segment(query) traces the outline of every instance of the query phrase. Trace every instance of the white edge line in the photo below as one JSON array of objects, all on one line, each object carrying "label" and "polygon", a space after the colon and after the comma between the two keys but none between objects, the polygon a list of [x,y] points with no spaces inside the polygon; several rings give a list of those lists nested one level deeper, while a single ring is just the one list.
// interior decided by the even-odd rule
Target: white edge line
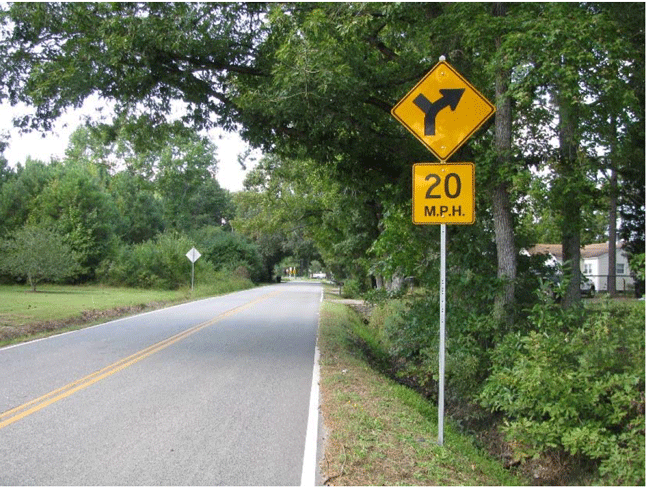
[{"label": "white edge line", "polygon": [[[320,369],[319,365],[320,355],[317,343],[314,354],[314,362],[312,376],[312,381],[310,395],[308,419],[303,458],[303,466],[301,480],[301,486],[315,486],[318,449],[318,423]],[[321,288],[320,302],[322,303],[324,299],[324,288]]]},{"label": "white edge line", "polygon": [[319,366],[319,350],[317,345],[315,348],[313,372],[309,405],[309,410],[306,435],[301,482],[302,487],[310,486],[315,486],[317,455],[318,429],[319,386],[320,373]]}]

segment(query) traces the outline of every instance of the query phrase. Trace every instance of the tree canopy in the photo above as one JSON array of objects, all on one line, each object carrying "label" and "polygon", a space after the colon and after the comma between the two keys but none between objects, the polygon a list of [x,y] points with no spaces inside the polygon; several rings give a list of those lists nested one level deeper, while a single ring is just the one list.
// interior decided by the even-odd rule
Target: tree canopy
[{"label": "tree canopy", "polygon": [[[410,165],[432,157],[390,117],[390,108],[443,55],[498,107],[495,119],[476,134],[452,159],[476,162],[480,204],[485,208],[479,224],[492,226],[496,248],[493,274],[504,284],[494,304],[498,316],[507,316],[506,309],[515,303],[518,252],[523,236],[533,236],[522,227],[538,202],[544,202],[544,215],[553,221],[565,249],[566,258],[574,261],[573,284],[567,305],[576,301],[579,248],[590,235],[601,235],[590,216],[605,205],[602,195],[611,194],[622,210],[624,235],[639,239],[640,202],[645,189],[634,186],[644,172],[643,132],[644,116],[644,4],[633,3],[621,8],[599,3],[564,4],[352,3],[231,3],[13,4],[2,10],[3,41],[0,45],[1,98],[34,106],[36,112],[17,121],[22,128],[46,128],[66,107],[78,105],[91,94],[116,102],[117,123],[102,130],[111,141],[128,131],[133,148],[120,148],[124,157],[133,149],[142,156],[129,167],[149,182],[153,168],[141,146],[161,139],[160,128],[167,130],[174,103],[182,103],[181,123],[198,129],[215,125],[239,130],[248,141],[287,162],[273,165],[276,173],[289,161],[305,160],[324,167],[329,184],[353,195],[357,209],[372,209],[364,226],[373,228],[363,246],[368,250],[384,230],[383,220],[390,209],[410,201]],[[197,192],[187,218],[203,220],[202,201],[220,199],[217,191],[184,174],[186,188]],[[171,166],[160,158],[155,172],[159,191],[182,196],[184,189],[176,186],[180,159]],[[617,174],[616,188],[631,188],[624,194],[604,187]],[[538,190],[537,203],[528,192],[531,181]],[[200,144],[186,153],[198,161]],[[472,229],[458,229],[457,234],[475,235]],[[164,218],[181,217],[176,208]]]}]

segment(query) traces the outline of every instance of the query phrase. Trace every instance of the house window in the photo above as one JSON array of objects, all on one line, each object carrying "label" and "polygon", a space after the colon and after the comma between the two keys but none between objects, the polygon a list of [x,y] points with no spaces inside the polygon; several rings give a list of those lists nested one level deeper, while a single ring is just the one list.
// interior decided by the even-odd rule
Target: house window
[{"label": "house window", "polygon": [[620,275],[626,274],[625,273],[625,264],[623,263],[617,263],[616,266],[616,273]]},{"label": "house window", "polygon": [[587,275],[592,275],[593,273],[593,267],[592,263],[585,263],[584,266],[584,274]]}]

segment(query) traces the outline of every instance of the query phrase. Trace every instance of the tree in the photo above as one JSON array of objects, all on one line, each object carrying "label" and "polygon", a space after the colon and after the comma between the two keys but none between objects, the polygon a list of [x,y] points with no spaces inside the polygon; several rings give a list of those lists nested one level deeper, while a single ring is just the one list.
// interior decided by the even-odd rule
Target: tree
[{"label": "tree", "polygon": [[[497,242],[497,262],[498,266],[497,277],[504,280],[504,291],[496,295],[494,312],[497,320],[504,321],[508,317],[512,317],[508,310],[515,304],[515,281],[517,268],[514,226],[510,198],[511,182],[506,178],[500,178],[499,182],[495,184],[492,196],[492,203],[494,218],[495,237]],[[503,167],[507,165],[512,157],[513,122],[512,117],[512,96],[508,93],[512,70],[507,65],[507,59],[501,51],[501,36],[497,36],[495,40],[497,66],[495,72],[495,92],[496,104],[494,145],[499,166]],[[495,3],[492,14],[496,17],[506,17],[506,3]]]},{"label": "tree", "polygon": [[[630,76],[644,63],[634,40],[638,35],[639,23],[634,27],[626,26],[612,14],[615,9],[599,4],[521,4],[513,6],[519,24],[503,41],[503,50],[514,67],[511,93],[515,100],[519,118],[516,137],[521,139],[525,157],[551,171],[551,204],[558,222],[565,258],[573,263],[569,290],[563,305],[568,306],[579,301],[579,264],[580,248],[585,227],[584,216],[594,209],[592,202],[598,201],[597,172],[606,170],[598,156],[597,144],[611,148],[611,120],[623,121],[622,113],[636,113],[633,92],[624,80],[633,81],[636,77]],[[632,126],[629,119],[618,127],[622,136]],[[629,8],[643,16],[641,4],[629,4]]]},{"label": "tree", "polygon": [[54,177],[55,173],[52,168],[42,162],[28,158],[24,165],[18,164],[14,172],[9,174],[7,180],[0,188],[0,238],[10,233],[24,226],[33,210],[38,196]]},{"label": "tree", "polygon": [[292,255],[301,261],[301,265],[306,269],[310,261],[321,256],[330,270],[339,278],[353,276],[360,280],[366,280],[368,270],[367,251],[377,236],[377,216],[371,202],[366,201],[368,196],[365,192],[356,194],[337,182],[329,173],[328,169],[307,158],[302,159],[267,156],[262,159],[244,181],[245,191],[236,196],[238,212],[232,227],[261,243],[265,236],[275,235],[282,243],[282,252],[275,255],[279,260],[286,255]]},{"label": "tree", "polygon": [[[164,226],[186,231],[208,225],[227,225],[234,212],[229,192],[221,188],[216,179],[217,166],[216,147],[208,138],[179,122],[154,122],[149,116],[144,115],[137,118],[119,117],[111,124],[93,124],[80,127],[73,134],[66,154],[69,159],[90,162],[106,175],[119,175],[119,183],[110,178],[112,187],[129,195],[116,195],[118,201],[127,203],[120,206],[125,221],[138,225],[148,218],[152,219],[150,233],[161,231]],[[141,228],[125,231],[136,239],[145,240],[152,236],[136,237],[147,234],[147,229]],[[127,240],[134,242],[133,238],[127,236]],[[163,214],[161,223],[158,212]],[[135,199],[136,206],[131,207]]]},{"label": "tree", "polygon": [[140,178],[127,171],[121,171],[111,177],[108,189],[113,197],[120,216],[120,222],[116,230],[118,237],[127,244],[138,244],[152,239],[158,234],[164,231],[163,207],[161,202]]},{"label": "tree", "polygon": [[215,178],[217,166],[215,154],[216,148],[208,139],[195,133],[171,135],[164,147],[148,151],[155,163],[153,170],[153,186],[163,201],[164,217],[168,226],[182,231],[202,225],[221,225],[227,211],[227,196],[219,186]]},{"label": "tree", "polygon": [[224,82],[230,73],[256,76],[264,74],[262,67],[257,67],[255,55],[266,32],[262,27],[261,16],[268,8],[263,4],[235,3],[208,4],[190,3],[160,3],[90,4],[46,3],[38,6],[16,3],[3,8],[1,20],[5,28],[5,41],[0,45],[1,81],[0,97],[14,103],[21,101],[37,107],[36,113],[22,118],[18,124],[25,128],[48,128],[67,106],[78,104],[92,93],[117,102],[116,110],[121,113],[131,112],[139,101],[161,122],[163,114],[171,113],[173,99],[186,101],[186,120],[203,125],[210,124],[213,118],[226,125],[232,124],[231,112],[236,108]]},{"label": "tree", "polygon": [[102,183],[96,167],[89,163],[68,160],[62,163],[52,163],[50,166],[55,175],[36,198],[28,218],[29,223],[56,229],[70,246],[78,255],[82,270],[82,276],[87,279],[93,278],[99,263],[110,253],[119,219],[114,200]]},{"label": "tree", "polygon": [[0,269],[17,278],[26,278],[31,288],[35,293],[37,284],[46,281],[55,282],[75,276],[80,270],[77,254],[72,249],[60,234],[50,229],[28,225],[16,231],[6,240],[2,244],[2,256],[0,260]]},{"label": "tree", "polygon": [[[160,4],[95,4],[49,4],[34,8],[25,4],[12,4],[6,12],[13,24],[2,62],[5,84],[2,92],[13,102],[20,100],[38,107],[36,116],[18,122],[25,127],[47,125],[66,107],[93,93],[116,100],[119,112],[145,109],[151,122],[159,123],[162,115],[170,112],[173,97],[185,101],[185,119],[201,127],[215,123],[231,128],[240,123],[247,140],[288,157],[308,157],[332,169],[331,176],[360,201],[376,222],[382,212],[381,188],[390,183],[406,186],[410,173],[410,163],[428,156],[426,150],[408,137],[389,115],[391,107],[443,52],[452,52],[453,41],[429,38],[433,25],[444,25],[441,5],[338,4]],[[368,237],[379,232],[377,225]],[[68,77],[74,71],[74,84]],[[406,191],[399,198],[409,198]]]},{"label": "tree", "polygon": [[185,228],[200,228],[206,226],[218,226],[230,229],[230,223],[235,215],[235,210],[232,196],[228,190],[221,188],[219,184],[215,178],[209,178],[202,182],[189,197],[187,202],[187,206],[189,218]]},{"label": "tree", "polygon": [[262,256],[257,246],[243,235],[224,230],[222,227],[206,226],[193,232],[192,236],[201,250],[203,255],[214,267],[217,271],[222,270],[230,273],[241,267],[246,268],[249,276],[255,282],[267,280],[262,260]]},{"label": "tree", "polygon": [[12,172],[8,165],[8,162],[3,153],[6,148],[8,143],[3,139],[2,135],[0,135],[0,187],[8,180],[12,173]]},{"label": "tree", "polygon": [[[604,167],[600,170],[605,174],[609,188],[607,194],[609,201],[609,250],[608,291],[612,297],[616,292],[616,245],[619,235],[617,228],[619,217],[619,206],[623,224],[620,234],[629,239],[628,210],[627,202],[644,194],[644,183],[638,192],[638,183],[645,181],[644,174],[645,160],[643,143],[637,139],[639,132],[643,131],[645,90],[644,76],[645,44],[644,31],[645,6],[641,3],[627,5],[625,9],[616,8],[611,4],[597,4],[592,7],[596,14],[608,20],[602,29],[607,39],[606,52],[601,55],[593,69],[593,76],[589,78],[593,99],[590,124],[593,128],[592,141],[603,146],[607,154],[603,159]],[[634,206],[644,208],[644,196]]]}]

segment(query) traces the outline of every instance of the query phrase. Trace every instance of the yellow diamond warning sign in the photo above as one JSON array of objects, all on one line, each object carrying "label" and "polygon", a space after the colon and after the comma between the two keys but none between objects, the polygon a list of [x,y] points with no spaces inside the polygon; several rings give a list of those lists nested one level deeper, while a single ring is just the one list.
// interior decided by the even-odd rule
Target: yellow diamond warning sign
[{"label": "yellow diamond warning sign", "polygon": [[413,224],[473,224],[475,220],[475,171],[473,163],[418,163],[413,166],[413,193],[412,216]]},{"label": "yellow diamond warning sign", "polygon": [[432,152],[442,161],[446,161],[480,126],[488,120],[495,111],[495,107],[475,88],[447,63],[441,60],[390,112],[400,122]]}]

